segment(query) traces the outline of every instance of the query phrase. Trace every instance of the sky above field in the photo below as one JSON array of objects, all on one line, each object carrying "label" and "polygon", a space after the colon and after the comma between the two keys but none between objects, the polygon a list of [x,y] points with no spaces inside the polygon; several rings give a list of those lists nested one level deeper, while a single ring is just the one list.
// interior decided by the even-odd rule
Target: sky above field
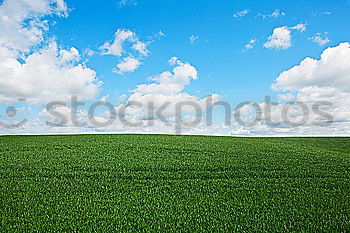
[{"label": "sky above field", "polygon": [[[350,1],[345,0],[277,1],[245,1],[117,0],[65,0],[0,0],[0,134],[29,134],[102,132],[119,133],[175,133],[198,134],[233,135],[350,135],[350,31],[347,26],[350,21]],[[78,107],[72,103],[72,98],[82,102]],[[208,123],[209,109],[213,117],[212,124]],[[154,115],[149,114],[151,108],[160,111]],[[266,96],[272,99],[273,104],[266,104]]]}]

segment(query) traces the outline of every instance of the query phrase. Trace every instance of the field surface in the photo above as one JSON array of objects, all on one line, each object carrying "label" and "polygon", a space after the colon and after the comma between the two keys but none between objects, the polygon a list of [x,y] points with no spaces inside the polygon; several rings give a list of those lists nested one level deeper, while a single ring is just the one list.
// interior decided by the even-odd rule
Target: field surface
[{"label": "field surface", "polygon": [[77,136],[12,136],[0,137],[0,231],[38,231],[125,232],[138,231],[161,232],[179,231],[186,232],[251,231],[286,232],[350,232],[350,138],[245,138],[223,137],[144,135],[79,135]]}]

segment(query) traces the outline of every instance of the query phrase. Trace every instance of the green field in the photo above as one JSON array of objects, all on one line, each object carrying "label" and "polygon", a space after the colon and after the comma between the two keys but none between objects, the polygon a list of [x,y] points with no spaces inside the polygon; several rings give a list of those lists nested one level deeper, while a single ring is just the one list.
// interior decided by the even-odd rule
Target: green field
[{"label": "green field", "polygon": [[64,231],[133,232],[137,231],[166,232],[177,230],[186,232],[203,231],[215,232],[219,231],[328,232],[350,232],[350,138],[246,138],[224,137],[144,135],[79,135],[77,136],[8,136],[0,137],[0,231]]}]

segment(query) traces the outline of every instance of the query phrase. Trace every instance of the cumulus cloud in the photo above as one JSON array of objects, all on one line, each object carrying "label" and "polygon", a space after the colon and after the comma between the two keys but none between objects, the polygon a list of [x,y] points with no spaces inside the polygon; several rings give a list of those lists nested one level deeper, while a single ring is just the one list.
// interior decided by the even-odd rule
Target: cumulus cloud
[{"label": "cumulus cloud", "polygon": [[268,40],[264,45],[265,48],[278,49],[283,49],[281,50],[287,49],[291,47],[291,33],[288,27],[284,26],[283,27],[279,27],[274,29],[272,35],[268,37]]},{"label": "cumulus cloud", "polygon": [[[121,75],[128,72],[132,72],[136,70],[141,64],[140,60],[148,56],[150,52],[147,47],[149,43],[146,43],[140,40],[136,33],[130,30],[124,29],[118,29],[114,36],[114,41],[106,41],[100,48],[102,55],[112,55],[117,57],[121,57],[127,53],[128,55],[120,60],[120,61],[117,65],[117,69],[114,69],[113,72]],[[127,42],[131,43],[130,49],[136,52],[136,54],[129,51],[123,45]],[[137,56],[138,54],[138,58],[134,58]]]},{"label": "cumulus cloud", "polygon": [[[0,6],[0,101],[5,102],[15,101],[19,98],[25,99],[31,103],[46,103],[52,100],[67,100],[73,95],[78,95],[80,99],[95,99],[99,91],[101,85],[94,71],[81,62],[81,54],[76,48],[70,47],[65,48],[57,44],[56,40],[52,38],[46,38],[45,34],[49,29],[49,23],[42,18],[49,15],[67,16],[68,12],[66,4],[61,0],[22,0],[14,1],[4,0]],[[276,79],[272,86],[277,95],[280,102],[288,102],[301,101],[309,106],[316,101],[330,101],[332,106],[323,106],[323,110],[330,113],[334,119],[334,123],[326,128],[310,124],[311,120],[323,120],[314,114],[310,114],[310,121],[299,127],[289,127],[285,125],[272,128],[261,122],[250,128],[235,124],[228,126],[221,124],[207,126],[202,123],[193,128],[186,129],[185,133],[192,134],[241,135],[304,135],[311,134],[344,135],[350,133],[350,107],[346,104],[350,102],[350,43],[342,43],[337,46],[325,49],[319,58],[305,58],[298,65],[281,73]],[[123,103],[115,108],[118,111],[135,100],[143,106],[130,106],[125,113],[125,117],[134,121],[140,121],[145,124],[140,127],[129,128],[120,123],[101,129],[94,128],[90,123],[87,128],[81,128],[70,124],[65,127],[48,127],[37,119],[16,130],[20,133],[63,133],[96,132],[100,130],[108,130],[112,132],[174,133],[173,125],[178,117],[174,104],[187,101],[200,105],[202,111],[206,110],[206,102],[208,98],[212,98],[214,102],[221,97],[216,94],[206,97],[200,97],[187,92],[185,88],[199,77],[197,69],[189,63],[182,61],[176,57],[172,57],[168,63],[173,67],[150,79],[150,83],[140,84],[132,91],[128,99],[124,94]],[[141,64],[140,59],[149,55],[148,44],[139,40],[135,32],[120,29],[116,33],[114,40],[104,44],[101,48],[103,54],[109,54],[120,58],[120,62],[114,70],[122,74],[136,70]],[[264,46],[269,48],[288,49],[291,45],[291,32],[296,31],[306,31],[306,24],[299,24],[292,27],[280,27],[275,29]],[[149,108],[148,103],[154,103],[154,109],[158,109],[166,103],[170,104],[163,113],[166,120],[170,122],[170,126],[148,115]],[[182,110],[184,120],[192,120],[196,117],[192,106],[186,106]],[[276,104],[271,113],[271,119],[280,121],[283,104]],[[71,106],[59,106],[54,109],[60,113],[70,117]],[[42,110],[39,116],[51,122],[58,120],[46,110]],[[297,109],[291,109],[290,116],[297,121],[303,117]],[[87,120],[87,111],[81,110],[77,116],[82,120]],[[254,47],[255,39],[251,39],[245,49]],[[104,122],[105,115],[100,115],[96,117]],[[130,48],[124,48],[124,43],[131,43]],[[107,102],[107,96],[103,96],[100,101]],[[242,113],[249,113],[249,109],[243,108]],[[241,18],[249,12],[237,14]],[[154,126],[150,126],[149,122],[154,122]],[[258,106],[265,107],[263,102]],[[86,54],[94,54],[90,50]],[[327,39],[320,34],[321,39]]]},{"label": "cumulus cloud", "polygon": [[74,48],[67,50],[58,49],[56,42],[52,42],[47,46],[42,49],[35,52],[25,58],[23,63],[17,60],[15,55],[5,48],[0,48],[1,53],[0,58],[0,100],[5,101],[14,101],[20,98],[25,98],[29,101],[35,103],[43,103],[51,100],[65,100],[69,99],[71,95],[78,95],[84,99],[93,99],[99,91],[100,84],[96,77],[96,72],[82,64],[75,64],[80,58],[79,52]]},{"label": "cumulus cloud", "polygon": [[310,57],[306,58],[298,65],[289,70],[282,72],[280,76],[276,80],[273,86],[274,90],[283,90],[288,91],[299,90],[305,87],[305,86],[330,87],[336,88],[343,91],[350,92],[350,47],[349,43],[341,43],[339,46],[328,48],[322,52],[319,60]]},{"label": "cumulus cloud", "polygon": [[131,42],[132,44],[131,48],[139,53],[144,56],[148,56],[149,52],[147,48],[147,43],[140,41],[136,33],[130,30],[124,29],[118,29],[114,36],[114,40],[112,41],[106,41],[100,48],[102,56],[103,55],[113,55],[119,57],[123,55],[126,51],[123,47],[124,42]]},{"label": "cumulus cloud", "polygon": [[118,57],[121,56],[124,51],[123,48],[123,44],[126,40],[127,41],[135,42],[136,38],[136,37],[135,33],[129,30],[119,29],[118,29],[114,36],[114,38],[113,42],[109,41],[106,41],[100,48],[102,55],[113,55]]},{"label": "cumulus cloud", "polygon": [[291,93],[288,93],[284,94],[278,94],[277,97],[278,95],[278,100],[281,102],[289,102],[295,99],[295,96]]},{"label": "cumulus cloud", "polygon": [[[49,122],[48,126],[67,127],[72,127],[75,125],[71,122],[73,121],[72,116],[72,110],[70,106],[56,105],[58,106],[53,106],[53,108],[49,110],[45,108],[41,111],[38,113],[39,117],[46,121],[44,122]],[[82,121],[82,119],[86,119],[88,117],[87,116],[86,112],[80,109],[77,113],[77,118],[76,120]],[[56,115],[54,115],[48,111],[54,111]],[[57,116],[58,114],[61,116],[65,116],[65,118],[59,117]]]},{"label": "cumulus cloud", "polygon": [[244,9],[244,10],[234,13],[233,16],[235,18],[240,18],[246,16],[249,12],[249,10],[248,9]]},{"label": "cumulus cloud", "polygon": [[157,83],[150,84],[146,84],[138,86],[135,90],[136,93],[140,94],[153,93],[151,94],[158,93],[162,93],[168,95],[172,93],[177,94],[182,91],[185,86],[189,84],[191,80],[196,80],[198,77],[198,73],[195,67],[194,67],[188,63],[184,63],[176,57],[172,57],[169,61],[169,65],[175,65],[172,73],[168,71],[162,73],[158,76],[151,79]]},{"label": "cumulus cloud", "polygon": [[7,102],[15,101],[20,98],[24,98],[31,103],[41,103],[53,100],[66,100],[72,95],[78,95],[85,99],[89,99],[94,98],[99,91],[99,87],[101,83],[97,80],[95,72],[84,65],[79,63],[80,59],[80,54],[78,50],[74,48],[64,49],[59,48],[54,38],[44,40],[44,35],[48,28],[46,21],[41,20],[42,17],[53,14],[61,16],[67,16],[67,8],[64,1],[58,0],[52,1],[46,0],[10,1],[6,0],[0,6],[0,27],[2,31],[0,35],[0,101]]},{"label": "cumulus cloud", "polygon": [[147,48],[147,44],[141,41],[139,41],[135,43],[132,47],[134,50],[138,51],[141,55],[146,56],[148,56],[149,52],[149,50]]},{"label": "cumulus cloud", "polygon": [[315,36],[309,38],[307,39],[311,40],[316,43],[320,45],[321,46],[323,46],[330,42],[330,41],[327,35],[328,34],[327,32],[323,34],[321,33],[316,33]]},{"label": "cumulus cloud", "polygon": [[[248,135],[277,136],[275,135],[286,136],[290,135],[297,136],[303,135],[324,136],[350,136],[350,107],[348,104],[350,100],[350,43],[346,42],[324,50],[318,59],[312,58],[305,58],[297,66],[282,72],[275,80],[271,88],[276,92],[279,101],[272,104],[267,102],[257,103],[262,111],[261,120],[256,122],[250,126],[246,126],[240,125],[235,122],[229,127],[216,126],[216,131],[233,135]],[[239,109],[242,117],[246,122],[252,122],[256,116],[256,110],[245,105]],[[272,111],[265,111],[268,107]],[[204,131],[209,130],[207,126]]]},{"label": "cumulus cloud", "polygon": [[118,65],[117,63],[117,68],[112,71],[116,73],[122,75],[129,72],[134,72],[142,63],[137,59],[131,56],[124,58]]},{"label": "cumulus cloud", "polygon": [[[118,106],[117,111],[118,111],[124,106],[128,105],[128,103],[137,102],[143,106],[137,106],[129,107],[126,116],[131,121],[143,121],[148,123],[144,125],[148,125],[149,121],[153,121],[155,120],[148,117],[148,104],[151,103],[154,105],[154,109],[161,109],[162,106],[167,105],[162,114],[166,120],[170,122],[171,125],[165,126],[161,120],[157,119],[156,126],[163,130],[168,129],[162,132],[173,132],[174,128],[174,123],[176,119],[176,114],[175,105],[178,103],[187,101],[199,105],[204,112],[206,108],[206,100],[208,97],[201,99],[184,91],[185,87],[190,84],[191,81],[198,79],[198,73],[195,67],[188,63],[184,63],[176,57],[172,57],[169,61],[169,64],[175,67],[170,71],[163,72],[159,75],[152,78],[153,83],[147,84],[140,84],[133,90],[131,96],[126,100],[125,104]],[[193,107],[189,106],[183,107],[183,112],[186,116],[188,120],[194,112]],[[217,94],[210,96],[215,102],[219,97]]]},{"label": "cumulus cloud", "polygon": [[[347,104],[350,100],[350,70],[348,65],[350,61],[350,43],[342,43],[337,46],[325,49],[319,59],[307,58],[303,60],[296,66],[281,73],[276,79],[272,87],[278,96],[279,102],[271,107],[271,114],[262,114],[262,120],[253,126],[242,126],[235,122],[228,126],[221,123],[214,124],[210,126],[206,125],[204,120],[194,127],[184,127],[182,133],[189,134],[234,135],[261,135],[265,136],[274,135],[349,135],[350,129],[350,108]],[[180,60],[176,57],[172,57],[168,62],[173,67],[170,71],[165,71],[151,79],[151,83],[138,85],[131,93],[130,97],[126,99],[124,103],[115,108],[119,113],[122,108],[128,106],[124,116],[130,122],[141,122],[140,127],[128,126],[117,121],[112,125],[99,129],[111,132],[149,133],[175,133],[174,123],[178,117],[174,105],[184,101],[189,101],[199,105],[204,112],[208,98],[212,98],[214,102],[220,99],[220,96],[215,94],[211,96],[202,98],[187,93],[185,89],[190,83],[199,77],[198,72],[194,66]],[[304,124],[299,126],[291,126],[285,123],[281,114],[286,105],[289,109],[288,115],[291,122],[302,122],[304,117],[303,112],[292,103],[303,102],[310,111]],[[328,101],[331,105],[321,105],[320,110],[330,114],[334,122],[325,127],[317,123],[321,122],[325,123],[325,119],[311,111],[313,103],[317,101]],[[170,103],[162,114],[169,125],[148,115],[149,108],[147,103],[154,103],[154,109],[159,109],[163,104]],[[196,118],[193,107],[188,106],[182,109],[184,121],[192,121]],[[243,117],[247,120],[255,118],[251,108],[245,106],[240,109]],[[69,125],[65,128],[60,128],[62,132],[77,132],[77,129]],[[282,123],[273,127],[265,123],[267,119],[274,122]],[[53,122],[52,116],[43,111],[41,115]],[[61,107],[56,110],[68,114],[69,108]],[[258,103],[261,109],[265,109],[268,105],[265,103]],[[104,123],[105,119],[104,114],[96,117]],[[90,132],[98,132],[96,128],[91,125]],[[131,104],[135,101],[142,106]],[[88,129],[85,128],[79,131],[83,132]],[[55,132],[59,129],[54,128]]]},{"label": "cumulus cloud", "polygon": [[265,48],[276,49],[284,50],[290,48],[292,45],[291,39],[292,39],[291,35],[291,31],[293,30],[297,30],[303,33],[306,29],[306,25],[301,23],[291,27],[284,26],[280,27],[274,29],[272,35],[268,37],[267,41],[264,45]]},{"label": "cumulus cloud", "polygon": [[[239,125],[236,121],[228,127],[221,127],[217,125],[217,131],[233,135],[256,135],[267,136],[271,135],[290,136],[310,135],[317,136],[350,136],[350,107],[348,104],[350,100],[350,69],[349,65],[350,59],[350,42],[342,43],[335,47],[331,47],[324,50],[319,59],[311,58],[306,58],[298,65],[281,73],[275,80],[271,87],[277,93],[278,101],[273,103],[265,102],[257,103],[261,110],[261,120],[255,122],[252,121],[256,118],[256,110],[250,106],[245,105],[238,109],[241,113],[241,117],[246,122],[251,122],[255,123],[248,126]],[[269,108],[272,111],[265,111]]]},{"label": "cumulus cloud", "polygon": [[[281,134],[308,135],[349,135],[350,131],[350,107],[348,104],[350,100],[350,69],[349,65],[350,59],[350,43],[342,43],[335,47],[331,47],[324,50],[319,59],[316,59],[308,57],[301,61],[300,64],[288,70],[282,72],[276,79],[272,87],[273,91],[282,92],[278,97],[282,102],[286,101],[301,102],[307,106],[310,111],[305,124],[299,127],[286,127],[285,125],[275,128],[268,127],[261,125],[254,129],[261,133],[267,132],[270,128],[270,133]],[[313,111],[311,106],[317,102],[323,101],[321,110],[325,112],[331,116],[332,121],[326,128],[314,123],[321,122],[325,123],[325,120]],[[300,109],[291,109],[290,114],[292,121],[299,121],[304,116]],[[282,105],[277,105],[272,112],[272,116],[276,121],[281,119]],[[261,127],[266,127],[263,131]]]},{"label": "cumulus cloud", "polygon": [[48,29],[48,22],[40,19],[43,17],[49,15],[67,16],[68,9],[63,0],[18,0],[14,1],[10,0],[4,0],[0,6],[0,44],[1,46],[17,52],[29,52],[31,47],[43,41],[43,35]]},{"label": "cumulus cloud", "polygon": [[[31,122],[27,128],[18,129],[18,132],[23,132],[43,130],[53,133],[101,132],[108,132],[119,133],[123,132],[136,133],[176,133],[175,122],[178,122],[179,116],[184,121],[188,122],[196,119],[195,109],[191,106],[183,105],[180,116],[174,106],[179,103],[188,102],[199,105],[202,115],[206,110],[208,98],[211,98],[213,103],[221,97],[216,94],[202,98],[187,93],[185,89],[191,82],[198,79],[198,72],[195,67],[188,63],[180,60],[176,57],[172,57],[168,62],[173,68],[151,78],[151,83],[138,85],[131,93],[129,97],[125,95],[121,96],[122,103],[114,108],[118,116],[112,124],[100,127],[92,124],[86,116],[87,112],[81,109],[77,115],[79,122],[86,122],[85,127],[81,128],[74,126],[71,122],[71,113],[72,109],[68,106],[58,106],[54,108],[54,112],[67,116],[66,121],[68,122],[64,127],[60,126],[51,128],[41,125],[37,122]],[[203,122],[195,127],[189,127],[183,126],[181,132],[185,134],[223,134],[223,132],[219,131],[221,126],[206,127]],[[63,120],[53,115],[45,109],[39,115],[47,121],[59,124]],[[94,118],[100,122],[107,122],[110,112],[103,112]],[[149,115],[151,108],[149,104],[153,104],[153,109],[156,111],[164,106],[166,106],[161,113],[162,119],[157,115]],[[32,125],[37,125],[38,130],[33,130]],[[101,101],[105,102],[108,97],[102,97]],[[128,123],[124,123],[125,119]],[[121,120],[122,116],[124,120]]]}]

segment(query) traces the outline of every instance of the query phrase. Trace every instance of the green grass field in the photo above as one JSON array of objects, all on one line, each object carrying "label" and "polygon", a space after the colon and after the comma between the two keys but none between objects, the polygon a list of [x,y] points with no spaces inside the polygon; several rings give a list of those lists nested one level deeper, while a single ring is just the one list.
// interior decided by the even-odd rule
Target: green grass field
[{"label": "green grass field", "polygon": [[134,231],[167,232],[176,230],[185,232],[204,231],[243,231],[346,232],[350,231],[350,138],[251,138],[149,135],[79,135],[77,136],[12,136],[0,137],[0,231],[78,231],[87,232]]}]

